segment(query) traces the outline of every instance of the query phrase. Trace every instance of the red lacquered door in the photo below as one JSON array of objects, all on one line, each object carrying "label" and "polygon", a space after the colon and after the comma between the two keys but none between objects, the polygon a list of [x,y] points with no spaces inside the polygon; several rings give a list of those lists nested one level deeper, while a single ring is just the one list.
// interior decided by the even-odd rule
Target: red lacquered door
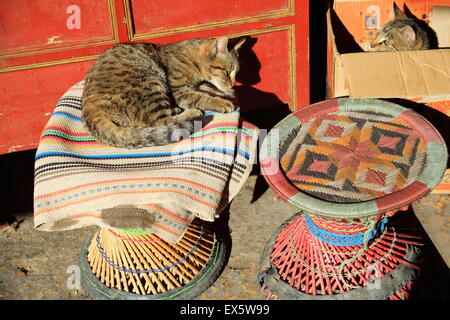
[{"label": "red lacquered door", "polygon": [[83,79],[86,72],[101,52],[118,42],[142,42],[167,43],[193,38],[213,37],[226,35],[232,37],[248,37],[246,48],[242,53],[242,65],[238,80],[238,92],[242,98],[242,108],[255,109],[271,107],[287,103],[292,111],[309,104],[308,0],[236,0],[218,1],[196,0],[96,0],[17,0],[0,2],[0,154],[36,148],[41,131],[48,119],[58,99],[70,86]]}]

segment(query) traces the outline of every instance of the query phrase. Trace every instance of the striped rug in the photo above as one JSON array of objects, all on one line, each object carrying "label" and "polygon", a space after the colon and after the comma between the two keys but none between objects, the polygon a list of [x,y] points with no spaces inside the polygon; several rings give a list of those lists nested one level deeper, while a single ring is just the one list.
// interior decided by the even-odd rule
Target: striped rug
[{"label": "striped rug", "polygon": [[249,175],[255,160],[258,131],[257,127],[240,119],[239,111],[226,114],[211,113],[213,120],[200,130],[184,140],[164,146],[135,149],[118,148],[96,142],[84,126],[81,117],[81,98],[84,82],[80,82],[72,87],[62,96],[42,133],[35,160],[34,217],[35,229],[46,231],[70,230],[90,225],[140,230],[152,232],[169,242],[177,242],[195,217],[208,221],[214,220],[238,192]]}]

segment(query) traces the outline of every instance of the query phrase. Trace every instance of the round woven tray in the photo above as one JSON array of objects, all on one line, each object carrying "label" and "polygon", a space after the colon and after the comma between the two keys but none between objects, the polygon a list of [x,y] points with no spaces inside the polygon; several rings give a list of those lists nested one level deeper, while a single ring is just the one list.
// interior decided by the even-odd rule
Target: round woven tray
[{"label": "round woven tray", "polygon": [[81,251],[79,261],[82,272],[82,286],[90,297],[95,299],[138,300],[181,299],[195,299],[215,281],[224,267],[226,256],[226,246],[220,233],[214,232],[208,224],[195,220],[178,243],[168,243],[154,234],[129,230],[101,228],[87,239]]},{"label": "round woven tray", "polygon": [[401,208],[424,196],[438,184],[446,168],[448,154],[445,143],[438,131],[425,119],[413,111],[392,103],[375,99],[354,99],[347,98],[324,101],[314,104],[289,115],[274,127],[266,137],[262,145],[260,160],[262,173],[273,190],[282,198],[305,212],[329,218],[354,218],[367,217]]}]

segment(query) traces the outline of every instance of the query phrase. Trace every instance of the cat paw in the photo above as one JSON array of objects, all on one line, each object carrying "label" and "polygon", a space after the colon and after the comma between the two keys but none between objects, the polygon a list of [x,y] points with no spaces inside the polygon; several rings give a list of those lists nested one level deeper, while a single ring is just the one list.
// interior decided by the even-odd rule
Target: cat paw
[{"label": "cat paw", "polygon": [[203,111],[200,110],[195,108],[192,108],[187,110],[189,113],[189,117],[193,118],[193,119],[202,117],[203,115]]},{"label": "cat paw", "polygon": [[202,117],[203,116],[203,112],[200,110],[195,108],[191,108],[183,111],[179,116],[181,116],[183,117],[183,121],[187,121],[197,119]]},{"label": "cat paw", "polygon": [[222,113],[228,113],[234,111],[234,105],[231,101],[223,99],[221,99],[219,100],[211,106],[211,110],[216,111]]}]

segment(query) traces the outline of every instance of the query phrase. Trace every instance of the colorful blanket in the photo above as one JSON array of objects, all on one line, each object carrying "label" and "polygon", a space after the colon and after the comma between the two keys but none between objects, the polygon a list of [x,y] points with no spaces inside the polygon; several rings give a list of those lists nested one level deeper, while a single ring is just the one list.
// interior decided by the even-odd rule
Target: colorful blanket
[{"label": "colorful blanket", "polygon": [[98,143],[88,132],[81,119],[81,98],[84,82],[80,82],[71,88],[62,96],[42,133],[35,160],[34,221],[36,229],[46,231],[68,230],[90,225],[140,230],[152,232],[170,242],[177,242],[195,217],[212,222],[238,192],[250,173],[255,158],[258,130],[254,125],[241,120],[238,111],[226,114],[212,113],[212,120],[203,128],[186,139],[164,146],[130,149],[120,148]]}]

